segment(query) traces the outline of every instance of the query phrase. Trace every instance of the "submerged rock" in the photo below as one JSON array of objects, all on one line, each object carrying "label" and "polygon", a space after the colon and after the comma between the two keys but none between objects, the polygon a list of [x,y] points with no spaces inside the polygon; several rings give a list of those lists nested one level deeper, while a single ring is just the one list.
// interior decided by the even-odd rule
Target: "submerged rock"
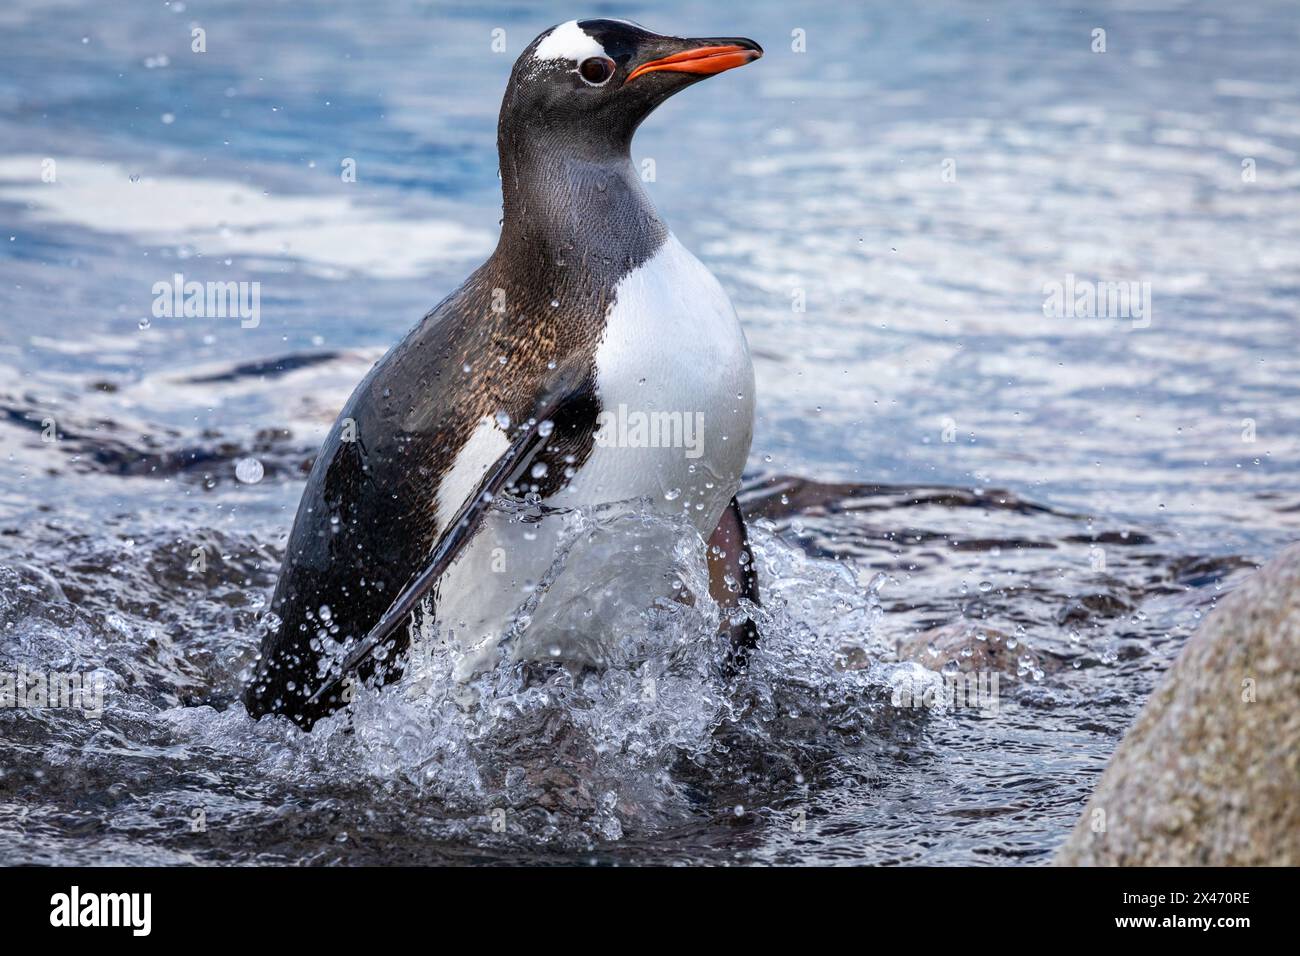
[{"label": "submerged rock", "polygon": [[947,665],[955,665],[960,672],[996,671],[1012,676],[1034,670],[1056,672],[1063,664],[1055,658],[1029,651],[1016,637],[998,629],[974,621],[960,620],[902,638],[895,647],[900,660],[914,661],[932,670],[941,670]]},{"label": "submerged rock", "polygon": [[972,622],[958,621],[904,637],[895,648],[900,659],[914,661],[937,671],[952,662],[963,672],[982,670],[996,670],[1016,673],[1015,655],[1007,645],[1008,636],[1004,632]]},{"label": "submerged rock", "polygon": [[1292,546],[1222,601],[1193,636],[1116,751],[1082,817],[1055,861],[1058,865],[1300,865],[1300,661],[1300,546]]}]

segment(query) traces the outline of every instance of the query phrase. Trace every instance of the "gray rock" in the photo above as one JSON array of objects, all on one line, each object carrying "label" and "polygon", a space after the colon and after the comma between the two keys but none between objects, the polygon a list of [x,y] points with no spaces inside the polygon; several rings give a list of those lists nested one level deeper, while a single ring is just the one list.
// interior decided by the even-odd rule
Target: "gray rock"
[{"label": "gray rock", "polygon": [[1193,636],[1116,751],[1076,827],[1055,860],[1058,865],[1300,865],[1300,546],[1292,546],[1221,601]]}]

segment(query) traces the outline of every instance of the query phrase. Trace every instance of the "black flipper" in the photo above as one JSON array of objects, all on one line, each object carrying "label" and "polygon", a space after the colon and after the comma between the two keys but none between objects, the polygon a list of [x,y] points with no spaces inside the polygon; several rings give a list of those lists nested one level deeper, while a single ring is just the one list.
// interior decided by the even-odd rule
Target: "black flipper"
[{"label": "black flipper", "polygon": [[[500,396],[492,403],[525,424],[515,432],[509,449],[492,467],[446,528],[434,526],[428,504],[431,484],[451,466],[477,411],[457,408],[455,389],[429,389],[424,378],[403,366],[401,348],[373,370],[350,399],[314,465],[298,509],[272,605],[277,625],[263,637],[260,656],[241,698],[254,720],[271,713],[285,715],[304,730],[348,703],[347,677],[387,683],[400,678],[409,634],[404,625],[411,611],[478,529],[494,495],[509,487],[537,459],[549,465],[542,481],[522,480],[520,486],[544,498],[555,492],[566,471],[558,463],[583,458],[583,446],[593,439],[597,410],[586,356],[578,355],[550,370],[516,406]],[[330,642],[359,638],[345,665],[322,670]],[[417,409],[415,427],[409,413],[399,418],[389,413],[390,407]],[[341,427],[355,421],[355,441],[341,438]],[[391,392],[399,395],[390,405],[381,400]]]},{"label": "black flipper", "polygon": [[507,450],[489,469],[473,494],[463,504],[441,537],[423,569],[412,578],[366,636],[354,646],[331,676],[305,701],[304,710],[330,713],[345,705],[347,684],[354,674],[370,662],[377,649],[389,642],[394,632],[402,627],[466,545],[474,536],[498,495],[517,483],[546,443],[548,432],[542,426],[552,422],[559,408],[557,404],[543,410],[523,428]]},{"label": "black flipper", "polygon": [[[737,500],[734,496],[708,541],[708,559],[711,595],[726,612],[738,607],[742,597],[756,605],[760,603],[756,569],[742,512]],[[758,629],[751,619],[746,617],[738,623],[724,622],[722,630],[731,638],[732,653],[727,663],[729,672],[733,673],[744,668],[748,660],[748,654],[758,643]]]}]

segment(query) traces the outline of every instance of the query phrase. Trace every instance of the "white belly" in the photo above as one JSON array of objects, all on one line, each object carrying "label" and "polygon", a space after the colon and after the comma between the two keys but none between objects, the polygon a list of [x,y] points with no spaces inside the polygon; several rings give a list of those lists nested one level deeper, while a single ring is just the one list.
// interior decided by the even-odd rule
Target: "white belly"
[{"label": "white belly", "polygon": [[[594,448],[564,491],[546,502],[553,507],[620,512],[616,503],[628,502],[689,523],[706,541],[738,487],[752,440],[754,375],[747,345],[731,303],[713,275],[671,235],[655,256],[620,281],[596,357],[598,394],[602,410]],[[502,637],[514,628],[508,653],[515,658],[547,657],[586,661],[599,660],[605,640],[658,597],[672,594],[672,542],[668,527],[631,519],[598,535],[599,553],[584,554],[581,544],[567,553],[564,572],[526,607],[527,627],[519,627],[518,613],[554,564],[567,519],[553,517],[525,525],[495,512],[438,584],[438,633],[459,645],[458,675],[464,678],[494,663]],[[438,503],[440,515],[454,513],[464,495],[507,444],[486,419],[460,457]]]}]

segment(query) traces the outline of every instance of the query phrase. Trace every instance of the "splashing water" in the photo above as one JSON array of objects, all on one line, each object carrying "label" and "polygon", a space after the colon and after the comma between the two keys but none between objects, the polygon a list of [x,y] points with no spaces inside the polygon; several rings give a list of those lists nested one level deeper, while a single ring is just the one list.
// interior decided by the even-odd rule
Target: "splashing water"
[{"label": "splashing water", "polygon": [[[99,720],[68,710],[0,709],[0,846],[14,860],[447,862],[460,859],[669,861],[674,860],[980,860],[979,853],[1043,856],[1069,824],[1104,757],[1179,644],[1229,577],[1250,566],[1240,559],[1169,559],[1165,547],[1144,534],[1096,530],[1089,519],[1030,505],[1005,493],[828,486],[774,478],[743,494],[761,586],[760,641],[739,678],[726,677],[718,608],[708,595],[701,539],[681,524],[643,512],[574,513],[570,535],[543,590],[642,541],[670,541],[679,598],[624,608],[600,667],[577,667],[562,659],[514,661],[508,641],[495,664],[466,683],[452,679],[460,647],[422,619],[402,679],[384,688],[358,687],[352,706],[304,734],[281,717],[254,722],[233,702],[258,645],[279,556],[249,536],[212,529],[202,535],[214,560],[199,571],[180,528],[141,536],[127,517],[88,532],[71,532],[56,521],[22,530],[0,570],[0,670],[85,671],[104,679],[104,710]],[[1002,675],[1001,707],[995,715],[909,702],[971,665]],[[1101,579],[1059,553],[1106,541],[1111,561]],[[963,545],[936,552],[937,539]]]},{"label": "splashing water", "polygon": [[628,608],[599,668],[512,659],[507,640],[495,666],[466,683],[454,678],[459,648],[426,616],[416,626],[402,679],[386,688],[358,687],[350,709],[321,722],[312,734],[301,734],[279,719],[254,724],[236,707],[219,714],[207,708],[170,708],[158,714],[188,744],[242,755],[253,753],[261,771],[322,785],[369,780],[406,800],[431,801],[457,821],[446,826],[460,833],[503,826],[504,838],[590,848],[593,840],[616,840],[630,827],[640,829],[687,821],[698,797],[682,767],[721,767],[738,747],[772,753],[772,726],[820,715],[805,731],[815,738],[827,726],[851,733],[864,730],[888,702],[891,676],[903,665],[875,663],[888,650],[874,635],[881,609],[876,595],[882,576],[863,592],[846,564],[814,561],[780,542],[769,525],[754,528],[753,546],[766,585],[762,608],[752,608],[763,636],[741,680],[729,679],[722,666],[727,650],[719,631],[720,609],[708,594],[703,541],[690,527],[645,510],[602,514],[573,512],[568,538],[547,581],[554,583],[575,572],[572,543],[581,538],[580,563],[599,566],[640,538],[672,538],[682,596],[642,608]]}]

